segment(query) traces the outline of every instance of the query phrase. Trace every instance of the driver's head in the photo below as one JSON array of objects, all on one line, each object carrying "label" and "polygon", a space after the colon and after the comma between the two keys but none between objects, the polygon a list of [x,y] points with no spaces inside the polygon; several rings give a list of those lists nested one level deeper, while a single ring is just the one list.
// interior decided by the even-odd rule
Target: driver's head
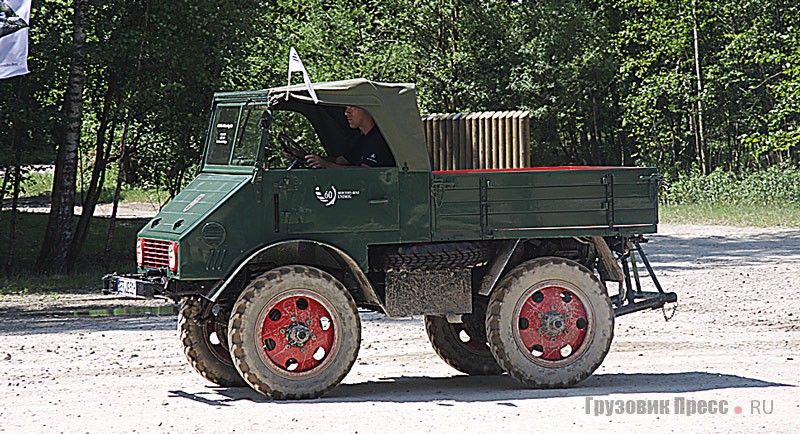
[{"label": "driver's head", "polygon": [[347,106],[345,109],[344,113],[350,127],[353,128],[357,128],[361,130],[362,134],[366,134],[374,127],[375,123],[372,117],[367,111],[357,107]]}]

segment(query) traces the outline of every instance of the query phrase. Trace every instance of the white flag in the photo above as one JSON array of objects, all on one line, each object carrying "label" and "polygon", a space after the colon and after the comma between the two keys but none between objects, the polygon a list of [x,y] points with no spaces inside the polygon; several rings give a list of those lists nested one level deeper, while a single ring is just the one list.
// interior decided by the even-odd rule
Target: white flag
[{"label": "white flag", "polygon": [[0,79],[10,78],[14,76],[28,73],[27,61],[28,51],[28,40],[31,0],[0,0]]},{"label": "white flag", "polygon": [[289,55],[288,75],[286,99],[288,99],[289,95],[288,86],[291,86],[291,76],[292,72],[302,72],[304,81],[309,93],[316,104],[318,100],[317,96],[312,86],[308,73],[303,65],[299,56],[294,47],[291,47]]}]

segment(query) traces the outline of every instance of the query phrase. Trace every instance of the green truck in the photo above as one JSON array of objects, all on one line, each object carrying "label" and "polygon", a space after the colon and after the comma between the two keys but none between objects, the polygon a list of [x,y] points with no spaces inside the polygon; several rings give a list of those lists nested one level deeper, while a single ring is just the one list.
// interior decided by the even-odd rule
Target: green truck
[{"label": "green truck", "polygon": [[[195,371],[219,386],[246,386],[274,399],[317,398],[340,383],[355,362],[360,344],[360,308],[398,318],[422,314],[432,347],[445,362],[468,375],[508,374],[530,388],[572,387],[592,374],[610,350],[616,316],[676,302],[676,294],[662,290],[642,249],[643,235],[657,232],[659,176],[653,168],[623,167],[545,167],[541,168],[432,171],[413,85],[380,83],[358,79],[314,84],[316,103],[304,86],[215,94],[206,147],[198,176],[139,231],[136,247],[138,273],[104,276],[104,292],[144,297],[163,296],[180,302],[179,329],[184,352]],[[312,137],[330,155],[342,155],[352,134],[343,113],[347,106],[363,108],[371,115],[394,156],[396,166],[346,169],[312,169],[302,167],[303,146],[286,135],[296,123],[277,123],[281,113],[307,121],[306,137]],[[643,291],[637,262],[642,262],[658,291]],[[281,161],[282,149],[298,157],[287,167]]]}]

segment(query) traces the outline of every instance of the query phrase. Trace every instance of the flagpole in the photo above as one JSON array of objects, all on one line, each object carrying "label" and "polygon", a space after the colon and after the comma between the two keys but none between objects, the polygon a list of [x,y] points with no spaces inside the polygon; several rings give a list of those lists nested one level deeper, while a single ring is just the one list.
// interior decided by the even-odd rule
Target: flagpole
[{"label": "flagpole", "polygon": [[292,64],[292,53],[296,53],[294,47],[290,47],[289,58],[289,65],[287,69],[287,85],[285,97],[285,101],[289,99],[289,89],[291,84]]}]

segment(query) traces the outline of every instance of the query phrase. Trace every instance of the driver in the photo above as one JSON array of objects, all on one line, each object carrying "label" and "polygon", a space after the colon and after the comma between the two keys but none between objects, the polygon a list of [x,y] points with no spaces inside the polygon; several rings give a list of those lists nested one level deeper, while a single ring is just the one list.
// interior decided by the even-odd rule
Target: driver
[{"label": "driver", "polygon": [[350,127],[359,129],[361,133],[349,150],[342,155],[326,158],[312,153],[305,156],[305,165],[311,168],[336,168],[359,167],[384,167],[396,165],[394,158],[384,138],[376,126],[374,120],[367,111],[357,107],[347,106],[344,113]]}]

